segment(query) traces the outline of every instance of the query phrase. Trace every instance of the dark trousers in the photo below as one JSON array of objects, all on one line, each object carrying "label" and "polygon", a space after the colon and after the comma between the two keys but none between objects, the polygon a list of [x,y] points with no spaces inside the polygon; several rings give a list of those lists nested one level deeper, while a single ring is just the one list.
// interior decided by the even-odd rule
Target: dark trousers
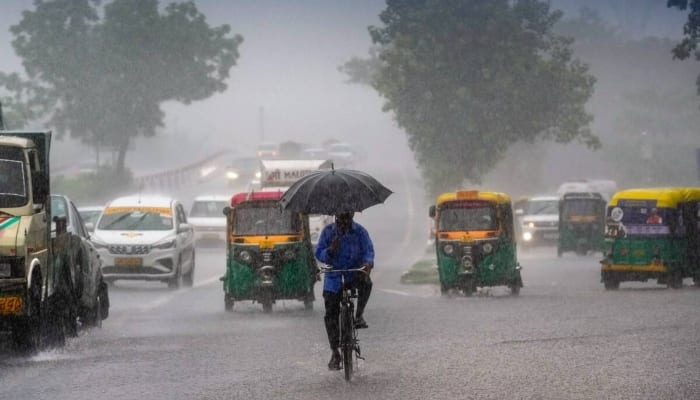
[{"label": "dark trousers", "polygon": [[[341,292],[336,293],[328,291],[323,291],[325,307],[325,313],[324,320],[329,342],[331,349],[337,349],[339,346],[339,317],[341,296]],[[372,281],[368,278],[366,279],[355,279],[352,284],[358,290],[358,296],[356,314],[356,318],[362,316],[370,296],[372,287]]]}]

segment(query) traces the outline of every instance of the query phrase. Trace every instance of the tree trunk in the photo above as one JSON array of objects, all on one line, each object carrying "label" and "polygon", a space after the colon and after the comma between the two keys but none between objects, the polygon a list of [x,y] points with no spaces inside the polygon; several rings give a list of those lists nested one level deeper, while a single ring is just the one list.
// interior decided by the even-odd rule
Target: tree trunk
[{"label": "tree trunk", "polygon": [[129,143],[129,138],[125,136],[120,142],[118,149],[118,157],[117,162],[115,166],[115,170],[119,175],[123,175],[125,171],[125,158]]}]

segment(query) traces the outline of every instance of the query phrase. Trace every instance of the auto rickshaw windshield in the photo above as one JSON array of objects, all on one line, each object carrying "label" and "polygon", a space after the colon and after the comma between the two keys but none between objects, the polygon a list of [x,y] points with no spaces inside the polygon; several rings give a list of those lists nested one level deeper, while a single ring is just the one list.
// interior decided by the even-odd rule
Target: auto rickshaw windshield
[{"label": "auto rickshaw windshield", "polygon": [[301,229],[301,224],[297,214],[286,210],[282,211],[276,204],[272,206],[268,205],[264,206],[239,206],[235,208],[233,223],[233,235],[240,235],[259,236],[263,235],[292,234],[298,233]]},{"label": "auto rickshaw windshield", "polygon": [[597,216],[600,211],[599,204],[599,200],[582,199],[564,200],[562,207],[562,214],[565,216]]},{"label": "auto rickshaw windshield", "polygon": [[485,202],[479,202],[473,204],[464,202],[451,205],[447,205],[442,207],[439,214],[438,227],[439,231],[466,231],[495,230],[498,228],[498,224],[495,207]]}]

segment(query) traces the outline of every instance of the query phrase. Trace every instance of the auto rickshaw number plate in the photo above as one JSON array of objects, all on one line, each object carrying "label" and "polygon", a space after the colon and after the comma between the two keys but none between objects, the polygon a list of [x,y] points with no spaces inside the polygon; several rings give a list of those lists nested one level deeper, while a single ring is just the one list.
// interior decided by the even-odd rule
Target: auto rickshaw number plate
[{"label": "auto rickshaw number plate", "polygon": [[19,296],[8,296],[6,297],[0,297],[0,314],[4,315],[11,314],[17,314],[23,310],[23,298]]},{"label": "auto rickshaw number plate", "polygon": [[130,267],[138,267],[142,266],[143,262],[143,258],[116,258],[115,261],[115,266]]}]

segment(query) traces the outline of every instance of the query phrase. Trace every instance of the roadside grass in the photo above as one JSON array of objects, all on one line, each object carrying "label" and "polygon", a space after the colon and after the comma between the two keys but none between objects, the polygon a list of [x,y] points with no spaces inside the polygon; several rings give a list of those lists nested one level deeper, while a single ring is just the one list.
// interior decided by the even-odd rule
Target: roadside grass
[{"label": "roadside grass", "polygon": [[439,284],[439,277],[435,259],[422,259],[413,264],[412,268],[400,276],[400,282],[403,284]]}]

